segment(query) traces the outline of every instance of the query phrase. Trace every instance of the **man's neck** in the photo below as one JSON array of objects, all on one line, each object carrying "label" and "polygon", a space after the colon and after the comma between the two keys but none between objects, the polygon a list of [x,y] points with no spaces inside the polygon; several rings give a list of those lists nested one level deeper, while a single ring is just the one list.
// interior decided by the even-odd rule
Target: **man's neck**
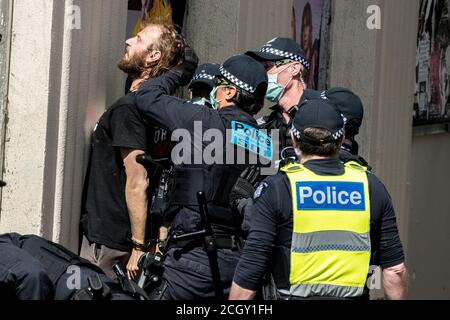
[{"label": "man's neck", "polygon": [[130,91],[130,92],[134,92],[138,91],[138,90],[142,84],[144,80],[145,79],[138,78],[136,79],[134,79],[131,84]]},{"label": "man's neck", "polygon": [[321,160],[330,159],[329,157],[325,157],[313,155],[304,155],[302,154],[300,161],[301,164],[303,164],[309,161],[314,160]]},{"label": "man's neck", "polygon": [[229,107],[236,106],[236,104],[234,103],[226,103],[226,104],[219,107],[218,110],[224,109]]},{"label": "man's neck", "polygon": [[292,108],[298,104],[304,92],[304,90],[303,86],[300,81],[296,80],[293,80],[292,86],[285,92],[283,96],[280,100],[278,104],[282,112],[283,119],[286,124],[290,122],[291,119],[288,113]]}]

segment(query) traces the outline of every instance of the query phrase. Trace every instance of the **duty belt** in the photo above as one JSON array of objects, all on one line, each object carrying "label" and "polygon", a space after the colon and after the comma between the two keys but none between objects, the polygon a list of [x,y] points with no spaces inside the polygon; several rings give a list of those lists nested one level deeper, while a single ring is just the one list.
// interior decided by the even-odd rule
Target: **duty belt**
[{"label": "duty belt", "polygon": [[[215,242],[217,249],[240,250],[240,239],[236,236],[233,235],[229,236],[215,236]],[[195,248],[204,246],[201,239],[196,239],[192,240],[184,240],[170,243],[168,250],[175,248],[179,249],[188,248]]]}]

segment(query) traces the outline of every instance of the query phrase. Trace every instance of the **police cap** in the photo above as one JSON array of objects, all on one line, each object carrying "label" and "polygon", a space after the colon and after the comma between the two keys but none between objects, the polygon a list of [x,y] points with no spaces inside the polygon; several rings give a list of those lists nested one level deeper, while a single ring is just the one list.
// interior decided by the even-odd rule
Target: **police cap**
[{"label": "police cap", "polygon": [[[334,105],[327,101],[322,99],[315,99],[311,100],[307,100],[301,104],[296,114],[293,122],[292,131],[294,135],[299,141],[303,141],[315,145],[322,145],[326,143],[332,143],[338,141],[344,134],[345,118],[337,109]],[[305,134],[305,129],[309,128],[315,128],[328,130],[331,134],[330,136],[324,139],[317,139]]]},{"label": "police cap", "polygon": [[224,62],[219,68],[221,76],[237,87],[252,94],[255,93],[260,85],[267,87],[268,79],[267,74],[262,64],[249,56],[240,54],[242,55],[235,55]]},{"label": "police cap", "polygon": [[201,65],[196,69],[193,77],[189,85],[190,89],[194,84],[199,83],[204,83],[208,85],[212,88],[215,86],[215,78],[221,74],[219,69],[220,65],[219,64],[211,63],[207,63]]},{"label": "police cap", "polygon": [[277,61],[285,59],[289,59],[300,63],[308,70],[310,69],[310,65],[307,59],[304,51],[298,43],[291,39],[287,38],[278,37],[273,39],[268,42],[257,51],[249,51],[245,53],[259,61]]}]

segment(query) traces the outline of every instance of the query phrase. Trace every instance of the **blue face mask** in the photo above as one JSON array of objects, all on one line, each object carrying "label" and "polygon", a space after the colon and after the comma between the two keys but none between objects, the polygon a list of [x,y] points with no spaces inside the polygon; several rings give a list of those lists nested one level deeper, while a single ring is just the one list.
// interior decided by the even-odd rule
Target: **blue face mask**
[{"label": "blue face mask", "polygon": [[219,103],[224,100],[219,100],[219,102],[216,98],[216,94],[219,87],[216,86],[211,92],[210,95],[210,102],[213,109],[217,110],[219,107]]},{"label": "blue face mask", "polygon": [[292,79],[284,86],[281,85],[277,82],[279,73],[280,73],[287,69],[289,66],[287,67],[276,74],[268,74],[268,88],[265,96],[267,100],[274,103],[278,103],[284,93],[286,88],[292,80]]}]

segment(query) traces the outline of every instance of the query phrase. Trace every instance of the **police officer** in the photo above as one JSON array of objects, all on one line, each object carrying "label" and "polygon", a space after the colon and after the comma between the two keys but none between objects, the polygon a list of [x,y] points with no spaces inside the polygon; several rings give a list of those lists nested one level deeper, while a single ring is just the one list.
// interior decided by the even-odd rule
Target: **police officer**
[{"label": "police officer", "polygon": [[[149,233],[151,238],[158,237],[159,243],[155,250],[161,253],[168,233],[167,224],[163,218],[163,213],[168,207],[170,195],[170,191],[173,181],[173,164],[170,159],[170,157],[174,144],[171,140],[171,133],[166,129],[155,126],[151,126],[151,131],[153,134],[153,143],[149,148],[149,154],[153,160],[160,165],[160,172],[156,175],[155,179],[151,179],[149,190],[151,194],[150,198],[152,199],[150,211],[151,219],[151,224]],[[189,84],[190,98],[190,103],[198,105],[203,105],[211,107],[210,98],[210,94],[215,86],[215,79],[220,73],[218,64],[207,63],[198,66]],[[152,182],[156,182],[155,186]]]},{"label": "police officer", "polygon": [[[246,158],[255,152],[265,153],[259,148],[254,149],[258,144],[258,134],[257,123],[252,116],[262,108],[267,87],[267,75],[263,66],[249,56],[237,55],[227,60],[220,68],[220,75],[216,80],[216,85],[210,96],[211,108],[197,105],[169,96],[183,81],[183,70],[171,71],[158,78],[147,81],[137,93],[137,104],[142,113],[157,123],[165,126],[172,131],[183,128],[179,133],[186,148],[182,153],[183,160],[175,162],[175,184],[171,194],[170,206],[166,214],[166,219],[171,221],[171,238],[204,229],[197,199],[197,192],[202,190],[206,197],[209,220],[213,230],[217,249],[218,271],[213,267],[214,261],[208,256],[203,248],[201,239],[187,242],[172,242],[165,257],[163,278],[168,283],[161,288],[160,298],[169,299],[197,299],[220,298],[221,292],[227,295],[239,256],[237,238],[240,232],[241,217],[233,215],[229,206],[229,192],[235,181],[246,165],[236,162],[238,154],[244,152]],[[215,140],[219,149],[211,153],[218,155],[214,161],[208,161],[206,152],[210,142],[202,139],[203,132],[209,129],[213,129],[222,135]],[[231,160],[220,149],[233,151],[235,158]]]},{"label": "police officer", "polygon": [[365,159],[359,155],[359,146],[355,138],[359,134],[359,130],[363,120],[364,110],[362,102],[359,96],[358,96],[350,90],[342,87],[334,87],[320,93],[318,91],[308,90],[305,93],[304,97],[306,100],[315,99],[325,99],[334,104],[342,115],[346,118],[345,129],[345,139],[339,152],[339,158],[344,162],[355,161],[371,170],[371,167]]},{"label": "police officer", "polygon": [[[315,99],[323,99],[327,100],[334,105],[341,114],[346,118],[345,129],[345,139],[339,151],[339,159],[345,163],[347,162],[354,161],[365,167],[369,170],[373,169],[364,158],[358,155],[359,147],[355,137],[359,132],[359,129],[362,123],[364,112],[362,102],[358,96],[348,89],[340,87],[334,87],[322,92],[311,90],[306,90],[302,98],[303,101]],[[249,231],[250,215],[251,210],[246,209],[252,205],[252,198],[259,180],[258,171],[246,170],[244,174],[239,178],[231,192],[232,207],[244,217],[243,230]],[[287,159],[287,162],[298,159]]]},{"label": "police officer", "polygon": [[191,81],[189,87],[191,97],[190,102],[194,104],[211,106],[210,97],[210,92],[214,89],[215,85],[215,78],[220,75],[219,64],[211,63],[207,63],[201,65],[197,68]]},{"label": "police officer", "polygon": [[405,298],[407,273],[404,263],[404,254],[397,228],[394,209],[390,197],[383,184],[372,174],[355,162],[344,164],[336,158],[344,137],[344,120],[335,107],[325,100],[309,100],[301,105],[293,123],[293,140],[296,151],[302,153],[301,162],[283,167],[282,172],[263,181],[255,194],[250,232],[234,278],[230,299],[252,299],[259,288],[269,265],[280,299],[302,299],[306,298],[347,299],[368,298],[368,290],[365,285],[370,265],[380,265],[383,269],[385,296],[389,299]]},{"label": "police officer", "polygon": [[298,105],[303,101],[303,93],[308,90],[304,80],[304,75],[309,69],[310,65],[303,50],[300,45],[291,39],[287,38],[277,37],[268,42],[257,51],[248,51],[246,54],[260,61],[264,66],[268,74],[268,90],[266,95],[266,99],[277,104],[271,108],[272,110],[271,114],[258,120],[258,124],[265,129],[279,129],[279,147],[281,159],[295,158],[295,153],[292,147],[292,143],[289,130]]},{"label": "police officer", "polygon": [[0,298],[2,301],[7,300],[45,300],[53,298],[53,285],[44,268],[35,258],[14,245],[9,243],[2,243],[0,239]]},{"label": "police officer", "polygon": [[[12,300],[67,300],[71,299],[83,289],[87,293],[81,298],[105,300],[115,299],[120,300],[132,300],[131,294],[127,293],[116,283],[102,272],[99,268],[59,245],[34,235],[20,235],[16,233],[0,234],[0,254],[2,258],[0,262],[0,296]],[[102,283],[98,291],[98,297],[89,296],[97,292],[86,290],[90,287],[89,277],[94,277]]]}]

